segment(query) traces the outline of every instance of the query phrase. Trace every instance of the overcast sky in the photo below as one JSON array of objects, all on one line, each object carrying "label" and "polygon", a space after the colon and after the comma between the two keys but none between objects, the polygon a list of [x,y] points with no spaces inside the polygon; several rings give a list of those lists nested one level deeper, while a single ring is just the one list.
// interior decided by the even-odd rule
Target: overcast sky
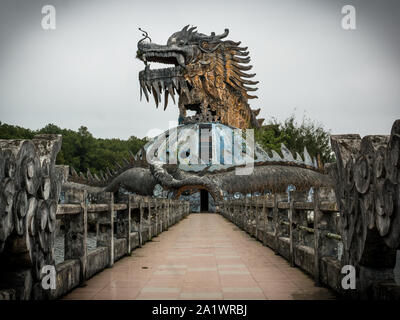
[{"label": "overcast sky", "polygon": [[[230,1],[199,1],[69,0],[0,0],[0,121],[37,130],[50,122],[64,128],[77,129],[83,124],[97,137],[117,137],[125,139],[132,135],[143,137],[153,128],[168,129],[168,121],[177,121],[178,109],[171,101],[167,110],[156,109],[153,102],[139,101],[138,73],[145,65],[135,58],[136,45],[141,36],[139,26],[147,31],[154,42],[164,44],[169,36],[187,24],[197,25],[200,32],[208,34],[212,31],[222,33],[225,27],[230,29],[228,40],[239,41],[249,48],[253,69],[259,82],[258,99],[249,101],[253,109],[261,108],[260,118],[284,120],[294,112],[300,120],[305,115],[322,124],[333,133],[389,134],[393,121],[400,117],[400,1],[338,1],[296,0],[254,1],[250,0]],[[344,30],[341,25],[341,7],[348,3],[356,8],[356,30]],[[42,30],[42,5],[53,4],[56,9],[56,30]]]}]

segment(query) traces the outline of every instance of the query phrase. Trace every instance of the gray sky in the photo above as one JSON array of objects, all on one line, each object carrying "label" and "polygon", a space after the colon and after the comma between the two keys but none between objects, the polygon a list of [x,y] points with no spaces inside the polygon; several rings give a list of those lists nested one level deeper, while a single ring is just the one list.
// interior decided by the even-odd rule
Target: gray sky
[{"label": "gray sky", "polygon": [[[222,33],[225,27],[231,29],[228,38],[249,47],[254,72],[259,83],[258,99],[249,101],[252,109],[261,108],[260,117],[283,120],[295,112],[299,120],[305,115],[322,124],[333,133],[388,134],[395,119],[400,117],[400,1],[318,1],[314,0],[234,1],[197,1],[69,0],[0,0],[0,121],[35,129],[53,123],[61,127],[75,129],[84,124],[97,137],[117,137],[125,139],[132,135],[143,137],[153,128],[168,129],[168,121],[177,121],[178,108],[171,103],[166,111],[156,109],[153,102],[139,101],[138,72],[144,68],[143,63],[135,58],[136,44],[141,37],[139,26],[148,31],[153,42],[165,44],[169,36],[187,24],[196,25],[201,33]],[[347,4],[355,5],[357,16],[357,30],[345,31],[341,26],[341,7]],[[50,3],[56,7],[56,31],[43,30],[41,26],[41,7]]]}]

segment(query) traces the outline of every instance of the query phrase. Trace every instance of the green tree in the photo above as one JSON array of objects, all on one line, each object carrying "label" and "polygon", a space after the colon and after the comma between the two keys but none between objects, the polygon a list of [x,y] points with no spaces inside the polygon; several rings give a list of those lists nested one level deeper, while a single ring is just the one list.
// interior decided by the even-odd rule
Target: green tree
[{"label": "green tree", "polygon": [[70,165],[76,170],[86,173],[89,168],[92,173],[98,174],[102,169],[104,171],[107,167],[111,169],[115,168],[116,162],[121,163],[123,158],[129,158],[131,153],[135,154],[142,148],[148,139],[142,139],[132,136],[127,140],[115,139],[107,139],[95,138],[89,131],[87,127],[82,126],[76,131],[67,129],[63,129],[53,124],[49,124],[38,130],[31,130],[16,126],[5,124],[0,122],[0,139],[31,139],[37,134],[61,134],[63,138],[62,148],[57,156],[57,164]]},{"label": "green tree", "polygon": [[264,148],[268,150],[274,150],[280,153],[281,147],[281,143],[284,143],[293,154],[297,152],[302,154],[303,152],[305,146],[312,157],[320,157],[322,162],[325,163],[332,162],[334,159],[330,144],[330,132],[324,129],[322,125],[315,122],[308,118],[303,118],[301,123],[296,122],[294,114],[280,124],[275,118],[270,120],[267,125],[255,130],[255,140]]}]

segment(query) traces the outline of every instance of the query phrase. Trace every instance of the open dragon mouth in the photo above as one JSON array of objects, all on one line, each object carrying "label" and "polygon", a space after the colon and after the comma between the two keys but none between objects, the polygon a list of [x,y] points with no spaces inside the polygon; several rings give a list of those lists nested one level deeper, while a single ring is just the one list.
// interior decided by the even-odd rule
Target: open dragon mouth
[{"label": "open dragon mouth", "polygon": [[152,51],[144,53],[140,56],[140,58],[147,66],[147,62],[156,62],[166,64],[172,64],[176,66],[181,65],[179,66],[185,67],[185,60],[183,55],[179,53],[173,52],[150,52]]},{"label": "open dragon mouth", "polygon": [[[138,58],[144,62],[146,66],[144,70],[139,73],[140,89],[140,99],[144,93],[147,101],[149,101],[149,95],[152,94],[157,107],[162,101],[161,95],[164,95],[164,110],[167,108],[169,95],[172,98],[175,104],[175,94],[188,94],[189,88],[187,83],[183,76],[183,74],[185,67],[185,57],[180,53],[172,51],[148,51],[138,54]],[[162,66],[159,64],[170,65],[174,65],[171,67],[151,69],[151,66]]]}]

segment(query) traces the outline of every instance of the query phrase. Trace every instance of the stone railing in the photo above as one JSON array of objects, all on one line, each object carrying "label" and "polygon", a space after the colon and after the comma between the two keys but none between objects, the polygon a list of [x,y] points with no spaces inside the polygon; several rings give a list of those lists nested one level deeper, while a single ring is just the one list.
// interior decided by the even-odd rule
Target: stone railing
[{"label": "stone railing", "polygon": [[[90,194],[85,191],[69,189],[63,195],[68,203],[60,204],[57,211],[57,218],[64,227],[64,261],[56,265],[57,273],[57,289],[51,293],[53,297],[59,297],[81,284],[98,272],[108,267],[112,267],[115,261],[126,255],[130,255],[133,250],[169,228],[189,214],[189,202],[169,199],[159,199],[134,195],[125,195],[116,200],[113,193]],[[91,221],[95,224],[96,234],[96,248],[90,251],[87,249],[88,226]]]},{"label": "stone railing", "polygon": [[288,260],[292,266],[297,266],[313,276],[317,285],[324,284],[339,292],[341,284],[341,266],[340,262],[341,250],[341,237],[338,232],[338,211],[333,190],[324,188],[315,189],[313,202],[307,202],[308,193],[304,192],[293,191],[289,194],[276,194],[264,197],[256,197],[222,201],[217,204],[219,213],[275,251],[275,252]]},{"label": "stone railing", "polygon": [[[344,290],[342,286],[342,280],[348,273],[348,269],[342,269],[345,264],[344,255],[344,248],[340,228],[340,215],[333,190],[321,188],[314,191],[314,198],[312,202],[307,201],[307,193],[293,191],[289,194],[276,194],[264,197],[256,197],[222,201],[217,204],[217,209],[220,214],[257,239],[283,257],[288,260],[291,266],[298,267],[313,277],[316,286],[328,286],[343,297],[355,299],[400,299],[400,287],[394,280],[394,272],[399,273],[399,260],[396,269],[391,269],[391,277],[388,277],[388,269],[372,268],[367,275],[362,266],[354,266],[356,288]],[[391,261],[392,257],[388,254],[387,259]]]},{"label": "stone railing", "polygon": [[[31,140],[0,140],[0,299],[54,299],[63,295],[106,267],[111,267],[114,262],[177,222],[189,213],[189,202],[183,201],[128,195],[123,195],[115,200],[113,194],[104,192],[91,194],[86,191],[69,187],[64,183],[68,175],[68,167],[55,165],[56,156],[61,147],[61,135],[40,135]],[[47,289],[43,287],[44,276],[52,269],[56,272],[56,289]],[[89,227],[95,230],[94,239],[89,239],[88,234]],[[90,241],[92,250],[87,249]]]}]

